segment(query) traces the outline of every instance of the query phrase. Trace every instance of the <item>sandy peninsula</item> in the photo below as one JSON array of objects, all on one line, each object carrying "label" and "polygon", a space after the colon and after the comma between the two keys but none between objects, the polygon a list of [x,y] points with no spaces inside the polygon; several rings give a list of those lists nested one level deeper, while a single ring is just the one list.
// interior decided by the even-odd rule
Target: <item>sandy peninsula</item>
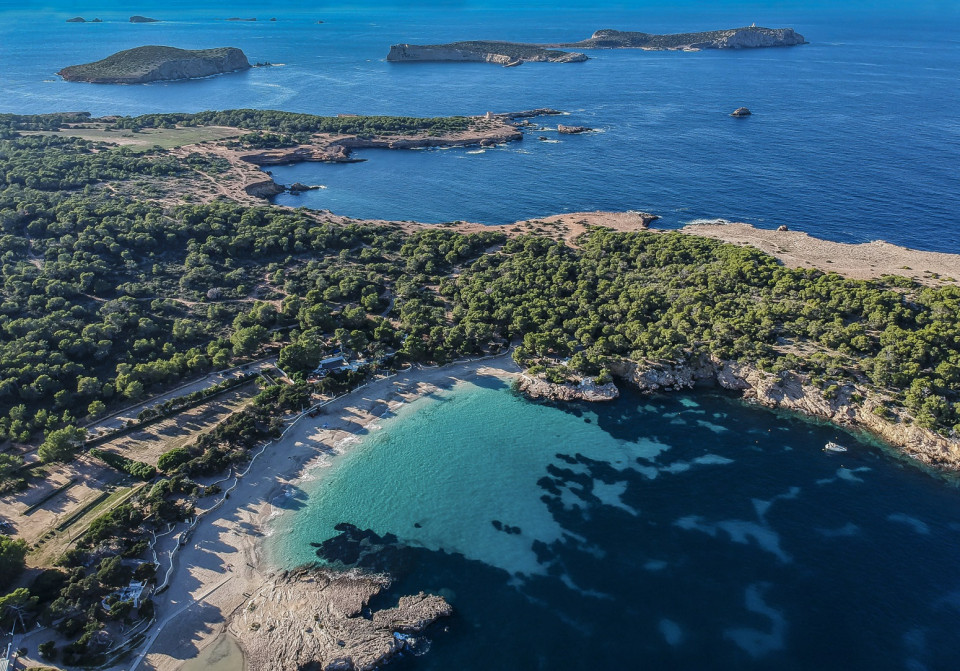
[{"label": "sandy peninsula", "polygon": [[269,446],[255,460],[220,507],[204,515],[174,562],[169,589],[155,597],[157,623],[147,634],[145,654],[114,669],[174,671],[218,640],[232,620],[245,614],[249,599],[261,597],[264,586],[281,578],[281,567],[271,567],[265,557],[263,543],[270,531],[268,523],[274,511],[272,504],[287,486],[295,486],[317,462],[349,449],[383,417],[403,404],[423,396],[479,377],[514,378],[521,372],[507,353],[495,357],[458,363],[442,367],[415,367],[388,378],[379,378],[325,406],[324,413],[314,419],[304,414],[293,422],[282,438]]}]

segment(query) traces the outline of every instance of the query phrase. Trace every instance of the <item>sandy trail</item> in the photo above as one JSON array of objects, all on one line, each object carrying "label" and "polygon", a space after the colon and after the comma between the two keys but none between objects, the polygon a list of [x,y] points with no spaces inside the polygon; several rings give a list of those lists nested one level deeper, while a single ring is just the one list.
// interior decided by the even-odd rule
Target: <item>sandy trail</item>
[{"label": "sandy trail", "polygon": [[[324,407],[324,413],[314,419],[303,415],[280,440],[266,448],[220,508],[204,516],[176,559],[171,587],[155,598],[157,622],[161,625],[137,670],[173,671],[211,644],[223,631],[230,616],[273,569],[265,563],[262,545],[273,508],[271,501],[283,493],[284,486],[297,484],[314,462],[355,446],[367,427],[402,404],[431,393],[477,377],[514,378],[520,371],[508,354],[435,368],[415,368],[385,379],[378,379]],[[129,663],[114,668],[129,670]]]}]

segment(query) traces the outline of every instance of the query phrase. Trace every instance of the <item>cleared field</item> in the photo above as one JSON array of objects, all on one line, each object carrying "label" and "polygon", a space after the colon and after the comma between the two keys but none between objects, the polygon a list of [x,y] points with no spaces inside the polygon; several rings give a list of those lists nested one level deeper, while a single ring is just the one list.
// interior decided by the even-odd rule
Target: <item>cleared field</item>
[{"label": "cleared field", "polygon": [[33,567],[44,567],[52,565],[87,529],[92,521],[104,513],[121,504],[149,484],[141,482],[131,486],[129,477],[122,479],[106,487],[87,498],[68,515],[64,515],[56,524],[46,529],[43,535],[33,543],[33,551],[28,555],[27,564]]},{"label": "cleared field", "polygon": [[197,407],[152,424],[142,430],[136,431],[101,444],[98,449],[117,454],[155,466],[160,456],[165,452],[193,441],[199,435],[210,430],[218,423],[250,402],[259,390],[253,381],[233,391]]},{"label": "cleared field", "polygon": [[179,127],[171,129],[146,129],[135,133],[130,130],[109,130],[107,124],[89,123],[82,128],[69,127],[59,131],[24,131],[23,135],[51,135],[67,137],[77,137],[92,141],[113,143],[144,151],[157,146],[167,149],[209,141],[214,141],[238,137],[243,131],[237,128],[217,126],[189,127]]},{"label": "cleared field", "polygon": [[[52,464],[39,467],[36,472],[38,478],[27,491],[6,496],[0,502],[0,518],[12,523],[14,536],[25,540],[33,549],[27,560],[30,566],[47,566],[59,557],[96,517],[124,501],[146,484],[135,480],[90,456],[84,455],[69,464]],[[221,421],[249,403],[258,391],[256,384],[251,382],[207,403],[151,425],[144,429],[102,444],[100,449],[154,465],[164,452],[192,441],[201,434],[211,430]]]},{"label": "cleared field", "polygon": [[26,491],[4,497],[0,504],[0,517],[12,524],[15,536],[24,539],[30,545],[36,544],[49,532],[55,529],[76,512],[125,479],[125,475],[88,456],[83,456],[68,465],[53,464],[43,467],[47,474]]}]

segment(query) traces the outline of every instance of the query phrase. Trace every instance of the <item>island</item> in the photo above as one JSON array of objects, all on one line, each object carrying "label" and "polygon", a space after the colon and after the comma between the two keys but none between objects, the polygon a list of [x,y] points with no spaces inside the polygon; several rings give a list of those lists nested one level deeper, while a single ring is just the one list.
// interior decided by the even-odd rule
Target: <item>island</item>
[{"label": "island", "polygon": [[157,81],[170,81],[195,78],[250,69],[251,65],[240,49],[231,47],[197,50],[189,50],[166,46],[143,46],[119,52],[99,61],[66,67],[57,73],[66,81],[79,82],[121,84],[133,84]]},{"label": "island", "polygon": [[528,62],[570,63],[587,61],[587,56],[581,53],[574,53],[549,49],[536,45],[496,41],[464,41],[446,44],[430,45],[397,44],[392,46],[386,61],[403,63],[410,62],[485,62],[498,64],[509,67]]},{"label": "island", "polygon": [[711,49],[734,49],[780,47],[806,44],[804,37],[790,28],[770,28],[752,26],[746,27],[702,32],[669,34],[654,34],[606,29],[597,31],[587,40],[561,45],[567,47],[590,49],[692,50]]},{"label": "island", "polygon": [[71,23],[102,23],[102,19],[96,18],[88,21],[82,17],[74,17],[65,21]]},{"label": "island", "polygon": [[130,17],[129,22],[134,23],[153,23],[158,22],[161,20],[142,16],[136,15]]},{"label": "island", "polygon": [[560,49],[638,49],[648,51],[670,50],[675,51],[698,51],[704,49],[740,49],[793,46],[807,43],[804,37],[790,28],[770,28],[752,26],[739,28],[692,33],[656,34],[605,29],[597,31],[588,39],[572,43],[538,44],[498,41],[466,41],[432,45],[395,44],[391,48],[386,60],[393,62],[489,62],[511,67],[526,62],[581,62],[589,59],[584,53],[564,51]]}]

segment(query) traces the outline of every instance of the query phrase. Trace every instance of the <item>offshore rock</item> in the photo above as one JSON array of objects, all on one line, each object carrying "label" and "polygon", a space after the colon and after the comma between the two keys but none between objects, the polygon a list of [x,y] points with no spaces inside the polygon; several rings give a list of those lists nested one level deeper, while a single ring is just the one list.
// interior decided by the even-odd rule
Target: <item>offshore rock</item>
[{"label": "offshore rock", "polygon": [[588,127],[582,126],[569,126],[558,124],[557,129],[559,133],[564,134],[579,134],[592,131],[593,129]]},{"label": "offshore rock", "polygon": [[733,111],[729,116],[736,117],[741,117],[739,118],[750,116],[753,114],[748,108],[744,107],[740,107]]},{"label": "offshore rock", "polygon": [[595,402],[612,401],[619,397],[619,390],[613,382],[600,385],[596,384],[594,380],[587,378],[580,379],[577,383],[556,384],[538,376],[521,375],[517,383],[517,390],[533,399],[542,399],[554,401],[582,401]]},{"label": "offshore rock", "polygon": [[453,609],[442,597],[421,593],[400,598],[397,607],[375,611],[365,618],[369,601],[389,585],[389,579],[381,575],[370,575],[356,571],[341,573],[315,568],[304,568],[279,574],[265,583],[232,618],[228,627],[243,649],[248,668],[278,671],[297,671],[308,669],[367,671],[387,662],[407,645],[403,635],[418,634],[438,619],[452,614]]}]

